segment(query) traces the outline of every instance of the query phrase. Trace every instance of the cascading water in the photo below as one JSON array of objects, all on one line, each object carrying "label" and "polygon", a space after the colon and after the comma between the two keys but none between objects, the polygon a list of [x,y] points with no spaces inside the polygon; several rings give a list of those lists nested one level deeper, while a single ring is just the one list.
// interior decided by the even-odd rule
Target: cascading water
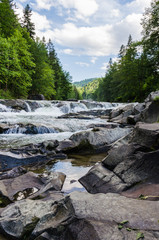
[{"label": "cascading water", "polygon": [[[105,120],[94,117],[88,119],[58,118],[60,116],[71,113],[79,113],[82,111],[88,112],[94,109],[101,109],[114,108],[113,104],[109,103],[100,103],[84,101],[73,102],[61,101],[23,101],[23,103],[21,99],[22,110],[19,110],[19,104],[16,112],[16,104],[14,101],[14,110],[11,106],[7,107],[5,104],[5,100],[2,100],[4,104],[0,104],[0,124],[4,124],[8,126],[8,129],[4,130],[2,135],[0,133],[1,148],[22,146],[31,143],[39,143],[44,141],[53,139],[62,140],[71,136],[75,132],[88,129],[88,126],[94,124],[104,124]],[[32,136],[28,136],[29,133]]]},{"label": "cascading water", "polygon": [[[25,145],[41,143],[50,140],[57,140],[61,141],[69,138],[73,133],[81,131],[86,130],[95,124],[105,124],[107,120],[96,117],[98,115],[91,115],[93,111],[99,110],[104,111],[108,109],[117,107],[119,104],[104,103],[100,103],[84,101],[73,102],[61,101],[21,101],[23,100],[18,101],[14,100],[14,106],[12,106],[12,102],[6,102],[3,99],[0,104],[0,138],[1,146],[0,144],[1,151],[12,149],[20,148]],[[76,157],[72,159],[67,159],[67,161],[62,161],[58,160],[49,171],[60,171],[64,172],[67,176],[63,189],[65,192],[69,192],[73,190],[83,190],[82,186],[77,181],[80,177],[87,172],[92,164],[100,159],[99,155],[97,159],[92,161],[88,164],[88,157],[84,161],[87,162],[86,166],[83,164],[83,159],[78,161]],[[81,116],[76,118],[77,114],[81,114]],[[84,118],[84,117],[90,116],[88,118]],[[69,184],[71,180],[73,183]],[[82,114],[85,116],[82,118]],[[75,115],[75,118],[71,117]],[[72,161],[75,161],[74,165]]]}]

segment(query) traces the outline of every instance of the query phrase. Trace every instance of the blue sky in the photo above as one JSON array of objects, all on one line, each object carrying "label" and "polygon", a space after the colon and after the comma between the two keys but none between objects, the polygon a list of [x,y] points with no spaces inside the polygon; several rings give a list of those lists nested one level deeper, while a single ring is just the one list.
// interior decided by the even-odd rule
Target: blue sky
[{"label": "blue sky", "polygon": [[69,71],[73,81],[79,81],[89,78],[105,76],[104,75],[106,71],[106,67],[110,57],[115,60],[121,45],[127,43],[129,34],[132,35],[133,40],[140,40],[142,28],[140,24],[143,13],[146,7],[149,7],[151,0],[35,0],[31,1],[25,0],[16,0],[17,12],[21,18],[23,9],[28,3],[32,10],[32,20],[35,24],[36,30],[36,35],[41,38],[45,36],[46,40],[51,39],[54,45],[59,58],[63,66],[64,70]]}]

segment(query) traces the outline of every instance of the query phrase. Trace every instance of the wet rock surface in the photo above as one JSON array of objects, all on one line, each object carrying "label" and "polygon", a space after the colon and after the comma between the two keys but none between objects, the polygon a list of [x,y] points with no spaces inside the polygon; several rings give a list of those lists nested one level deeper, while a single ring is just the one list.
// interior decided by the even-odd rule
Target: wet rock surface
[{"label": "wet rock surface", "polygon": [[[93,240],[130,240],[141,239],[152,240],[159,239],[159,218],[158,214],[159,204],[159,178],[158,174],[159,170],[159,123],[157,123],[159,115],[158,102],[159,92],[155,92],[150,94],[144,103],[123,104],[119,106],[111,103],[99,103],[83,101],[77,102],[70,102],[54,101],[50,102],[44,101],[38,102],[34,101],[12,100],[0,100],[0,111],[8,111],[23,114],[23,112],[35,111],[42,106],[45,108],[62,111],[56,121],[60,121],[69,119],[75,124],[72,128],[72,136],[63,140],[46,140],[42,142],[23,145],[23,146],[8,148],[8,152],[3,150],[0,155],[0,234],[5,235],[8,240],[14,239],[25,240]],[[66,175],[60,172],[51,172],[48,164],[53,165],[56,160],[68,158],[66,154],[74,153],[79,154],[96,153],[98,152],[104,152],[106,157],[102,161],[97,163],[79,180],[88,192],[73,192],[68,195],[64,195],[62,191],[62,187],[65,181]],[[31,125],[29,121],[25,123],[19,123],[19,132],[24,128],[30,131],[30,136],[34,135],[34,130],[44,125],[35,124]],[[9,124],[3,119],[0,125],[0,132],[1,134],[14,128],[16,124]],[[86,121],[89,129],[75,132],[74,130],[79,121]],[[105,120],[99,122],[93,122],[95,118]],[[46,166],[45,171],[41,172],[41,166]],[[72,178],[71,183],[73,185],[77,181]],[[47,116],[43,116],[44,120],[48,122]],[[80,106],[81,112],[76,111]],[[39,173],[33,173],[32,171],[39,171]],[[110,124],[106,121],[109,117]],[[49,120],[53,117],[49,115]]]},{"label": "wet rock surface", "polygon": [[[84,176],[79,180],[86,188],[88,192],[92,193],[123,192],[128,192],[124,195],[138,198],[140,195],[151,196],[152,199],[158,200],[158,194],[156,194],[156,190],[159,186],[159,179],[158,175],[159,167],[159,161],[158,139],[159,137],[158,132],[159,124],[157,123],[152,124],[142,123],[138,123],[130,137],[122,144],[122,140],[115,144],[110,150],[105,158],[102,162],[96,165]],[[150,190],[147,186],[152,183],[154,187]],[[146,199],[150,199],[147,196]]]},{"label": "wet rock surface", "polygon": [[87,193],[74,192],[58,201],[50,200],[45,201],[40,200],[36,201],[30,200],[23,200],[10,205],[1,213],[0,222],[0,228],[1,232],[5,233],[10,237],[14,237],[14,239],[23,239],[27,236],[31,237],[28,239],[53,239],[66,240],[71,239],[75,240],[77,239],[81,240],[86,239],[90,240],[95,239],[95,240],[110,239],[112,240],[117,239],[130,239],[134,240],[139,236],[147,240],[154,239],[152,240],[158,239],[159,228],[158,221],[158,214],[159,202],[146,201],[130,199],[120,195],[111,193],[107,194],[96,194],[94,195]]},{"label": "wet rock surface", "polygon": [[[49,174],[50,173],[40,176],[32,172],[27,172],[25,173],[21,171],[21,175],[20,176],[19,169],[14,169],[14,178],[10,173],[11,171],[8,172],[7,177],[6,179],[0,180],[0,196],[9,199],[10,201],[14,201],[19,200],[30,197],[34,198],[40,195],[40,196],[47,191],[51,190],[54,191],[59,191],[61,190],[66,177],[65,174],[56,172],[56,173],[53,172]],[[17,174],[15,176],[15,172],[17,173],[18,171],[18,177]]]},{"label": "wet rock surface", "polygon": [[67,152],[86,152],[88,153],[93,152],[91,153],[107,151],[114,142],[127,135],[131,132],[132,128],[124,128],[116,127],[108,128],[96,127],[98,128],[94,128],[91,130],[83,131],[72,135],[69,139],[69,141],[65,141],[59,144],[58,149]]}]

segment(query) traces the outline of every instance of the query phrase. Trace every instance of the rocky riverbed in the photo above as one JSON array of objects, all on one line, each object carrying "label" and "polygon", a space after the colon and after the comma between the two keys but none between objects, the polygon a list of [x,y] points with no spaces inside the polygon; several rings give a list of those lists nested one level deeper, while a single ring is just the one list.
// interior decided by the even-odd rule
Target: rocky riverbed
[{"label": "rocky riverbed", "polygon": [[126,240],[144,239],[148,240],[159,239],[159,122],[159,92],[153,92],[141,103],[118,104],[114,103],[101,103],[85,101],[70,102],[54,101],[8,100],[0,100],[0,208],[0,239],[73,240]]}]

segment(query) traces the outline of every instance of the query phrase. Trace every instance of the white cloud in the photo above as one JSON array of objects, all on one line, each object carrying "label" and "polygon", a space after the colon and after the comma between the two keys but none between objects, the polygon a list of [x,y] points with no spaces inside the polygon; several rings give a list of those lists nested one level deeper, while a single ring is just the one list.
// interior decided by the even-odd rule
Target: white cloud
[{"label": "white cloud", "polygon": [[64,47],[72,50],[71,54],[85,55],[97,57],[100,56],[107,56],[113,54],[117,54],[122,44],[126,44],[129,34],[131,34],[134,40],[140,39],[141,35],[140,34],[142,29],[140,24],[141,14],[131,14],[121,21],[113,25],[108,24],[99,26],[92,27],[86,26],[88,27],[78,27],[73,23],[67,23],[62,26],[61,29],[57,28],[52,31],[46,32],[46,36],[47,35],[51,34],[53,40],[59,44]]},{"label": "white cloud", "polygon": [[84,62],[75,62],[75,64],[80,65],[82,67],[89,67],[90,65],[88,63]]},{"label": "white cloud", "polygon": [[91,56],[103,56],[111,53],[114,52],[113,47],[113,40],[111,37],[111,31],[112,27],[111,25],[107,25],[98,27],[78,27],[74,24],[72,23],[68,23],[63,25],[61,29],[55,29],[52,34],[53,38],[54,41],[63,46],[67,46],[67,47],[72,49],[74,54],[83,54]]},{"label": "white cloud", "polygon": [[23,3],[27,1],[28,0],[19,0],[19,2]]},{"label": "white cloud", "polygon": [[104,63],[103,63],[101,68],[99,69],[104,70],[106,71],[108,64],[108,62]]},{"label": "white cloud", "polygon": [[73,12],[75,13],[77,18],[89,17],[90,16],[94,14],[98,9],[98,5],[96,2],[96,0],[58,0],[58,2],[54,0],[36,0],[37,6],[39,9],[43,9],[50,10],[51,7],[56,7],[58,8],[62,6],[63,8],[68,9],[72,9],[76,10]]},{"label": "white cloud", "polygon": [[127,11],[129,8],[129,11],[136,13],[140,13],[144,11],[144,9],[150,6],[151,0],[135,0],[131,2],[126,4]]},{"label": "white cloud", "polygon": [[41,31],[45,30],[45,31],[51,28],[51,23],[47,18],[45,15],[41,15],[38,13],[33,11],[32,14],[32,21],[34,22],[36,31]]},{"label": "white cloud", "polygon": [[42,9],[50,10],[51,7],[54,6],[54,1],[50,0],[36,0],[37,6],[37,8]]},{"label": "white cloud", "polygon": [[116,43],[115,45],[119,47],[118,43],[122,44],[126,44],[128,39],[128,37],[131,33],[133,40],[139,40],[141,38],[141,34],[142,28],[140,23],[141,21],[142,14],[134,14],[134,13],[132,14],[127,16],[126,18],[114,25],[113,32],[114,38],[116,39]]},{"label": "white cloud", "polygon": [[[109,65],[109,62],[104,62],[101,67],[101,68],[99,69],[104,70],[106,71]],[[112,63],[117,62],[120,60],[116,57],[115,57],[113,58],[112,59]]]},{"label": "white cloud", "polygon": [[62,50],[62,53],[71,55],[72,53],[72,49],[66,49]]},{"label": "white cloud", "polygon": [[[44,15],[42,15],[37,12],[33,11],[32,19],[35,24],[37,34],[41,39],[44,35],[47,41],[50,37],[55,42],[62,46],[63,50],[61,50],[64,54],[77,55],[82,55],[93,56],[90,63],[95,63],[98,56],[107,56],[113,54],[117,54],[122,44],[126,44],[128,39],[129,34],[131,34],[134,40],[140,40],[142,28],[140,24],[143,11],[145,7],[149,6],[151,0],[135,0],[125,5],[116,0],[67,0],[36,0],[38,9],[49,9],[52,7],[56,8],[61,16],[63,15],[63,10],[65,10],[65,23],[61,24],[58,28],[52,28],[52,22]],[[77,19],[85,20],[88,24],[82,23]],[[24,1],[26,0],[19,0]]]},{"label": "white cloud", "polygon": [[92,57],[91,59],[91,63],[95,64],[95,63],[97,59],[97,57]]},{"label": "white cloud", "polygon": [[111,16],[113,17],[117,17],[120,16],[120,10],[118,9],[113,9],[111,12]]}]

